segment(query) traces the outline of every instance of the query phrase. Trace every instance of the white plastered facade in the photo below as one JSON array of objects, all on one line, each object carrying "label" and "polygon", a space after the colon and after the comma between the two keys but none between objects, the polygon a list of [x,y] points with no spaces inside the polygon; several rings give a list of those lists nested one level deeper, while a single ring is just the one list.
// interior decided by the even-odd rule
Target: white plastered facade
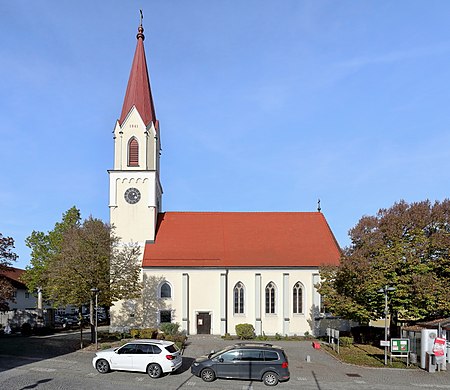
[{"label": "white plastered facade", "polygon": [[[147,240],[154,240],[154,236],[157,214],[162,206],[162,189],[159,177],[159,166],[160,140],[153,123],[146,127],[134,106],[121,125],[117,122],[114,131],[114,169],[109,171],[110,183],[110,197],[109,201],[110,215],[110,223],[115,226],[115,234],[121,238],[122,242],[137,242],[141,244],[142,248]],[[128,164],[129,143],[132,138],[137,140],[139,147],[139,166],[132,166]],[[129,187],[138,189],[142,198],[136,204],[130,204],[125,200],[124,193]]]},{"label": "white plastered facade", "polygon": [[[152,277],[157,279],[160,283],[165,281],[170,285],[172,294],[170,298],[160,298],[159,309],[155,307],[150,308],[152,316],[158,316],[158,310],[170,310],[172,314],[172,322],[177,322],[188,334],[207,333],[222,335],[228,333],[234,335],[236,325],[244,323],[253,324],[256,335],[301,335],[313,333],[315,320],[319,314],[320,302],[320,297],[313,285],[319,281],[318,269],[314,268],[254,269],[228,268],[152,268],[144,270],[144,279]],[[244,289],[244,308],[243,313],[235,313],[234,288],[240,282]],[[266,313],[266,287],[271,282],[275,287],[275,313]],[[293,293],[294,287],[299,281],[301,285],[302,297],[301,313],[294,313],[293,302]],[[199,314],[208,314],[211,321],[209,329],[200,330],[200,319]],[[142,326],[154,326],[154,323],[144,324]]]},{"label": "white plastered facade", "polygon": [[[121,125],[117,122],[113,133],[114,143],[114,169],[109,171],[109,195],[110,222],[114,229],[115,236],[119,236],[122,244],[138,243],[142,254],[143,254],[146,241],[153,241],[155,237],[156,222],[158,213],[162,206],[162,190],[159,175],[160,140],[152,121],[147,127],[134,106]],[[131,327],[136,325],[136,315],[125,317],[123,311],[129,311],[129,307],[139,307],[138,303],[118,301],[114,303],[110,310],[112,329],[119,329]],[[138,166],[129,165],[129,144],[132,139],[136,139],[138,146]],[[140,198],[138,202],[132,204],[126,201],[125,192],[132,187],[140,192]],[[142,263],[142,256],[138,261]]]}]

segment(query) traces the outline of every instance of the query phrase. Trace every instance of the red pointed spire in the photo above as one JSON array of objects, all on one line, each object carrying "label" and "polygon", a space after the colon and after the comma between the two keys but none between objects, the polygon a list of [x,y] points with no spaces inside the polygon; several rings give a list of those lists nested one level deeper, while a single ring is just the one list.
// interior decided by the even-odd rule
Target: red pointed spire
[{"label": "red pointed spire", "polygon": [[141,23],[138,29],[137,40],[137,44],[133,61],[126,92],[119,123],[122,124],[125,118],[128,114],[134,105],[142,118],[146,126],[152,121],[157,128],[157,122],[150,85],[146,60],[143,42],[145,38],[143,32],[144,30]]}]

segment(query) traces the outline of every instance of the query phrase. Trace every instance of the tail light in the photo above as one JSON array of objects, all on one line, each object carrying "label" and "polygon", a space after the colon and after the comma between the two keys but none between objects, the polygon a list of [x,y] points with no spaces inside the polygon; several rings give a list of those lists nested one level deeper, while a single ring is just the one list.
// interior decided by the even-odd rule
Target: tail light
[{"label": "tail light", "polygon": [[175,358],[175,356],[171,355],[166,355],[166,358],[169,360],[174,360]]},{"label": "tail light", "polygon": [[281,367],[284,368],[288,368],[288,362],[283,362]]}]

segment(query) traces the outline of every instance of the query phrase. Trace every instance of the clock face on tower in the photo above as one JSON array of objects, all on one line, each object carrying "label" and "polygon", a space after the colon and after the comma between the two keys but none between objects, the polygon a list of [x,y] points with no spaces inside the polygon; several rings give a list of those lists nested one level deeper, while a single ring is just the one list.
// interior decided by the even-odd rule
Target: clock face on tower
[{"label": "clock face on tower", "polygon": [[131,204],[135,204],[136,203],[140,200],[141,196],[140,192],[138,189],[134,188],[129,188],[125,191],[124,196],[125,200],[129,203]]}]

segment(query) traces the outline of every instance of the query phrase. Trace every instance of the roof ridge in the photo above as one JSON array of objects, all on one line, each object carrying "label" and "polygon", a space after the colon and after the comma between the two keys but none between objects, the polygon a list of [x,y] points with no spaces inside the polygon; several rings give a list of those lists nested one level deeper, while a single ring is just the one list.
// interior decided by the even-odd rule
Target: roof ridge
[{"label": "roof ridge", "polygon": [[179,211],[175,211],[171,210],[172,211],[165,211],[160,214],[164,214],[168,213],[187,214],[229,214],[233,213],[238,214],[238,213],[247,214],[253,213],[254,214],[265,214],[263,213],[283,214],[324,214],[318,211],[182,211],[184,210]]}]

